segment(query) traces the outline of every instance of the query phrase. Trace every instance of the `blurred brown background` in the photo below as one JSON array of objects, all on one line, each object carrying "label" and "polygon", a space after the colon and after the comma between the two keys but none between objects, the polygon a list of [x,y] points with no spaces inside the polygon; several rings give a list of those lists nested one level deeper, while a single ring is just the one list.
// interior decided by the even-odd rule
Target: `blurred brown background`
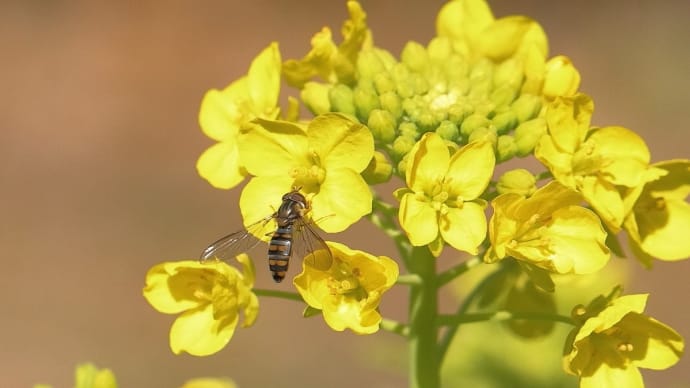
[{"label": "blurred brown background", "polygon": [[[151,310],[140,294],[147,268],[161,261],[196,257],[209,241],[240,226],[237,204],[238,191],[216,191],[195,174],[195,159],[211,142],[198,130],[197,113],[201,97],[207,88],[222,87],[245,72],[252,58],[272,40],[279,40],[284,58],[299,57],[308,50],[310,36],[326,24],[337,33],[347,13],[343,1],[127,1],[115,2],[8,0],[0,2],[0,242],[2,257],[0,292],[0,387],[26,387],[42,381],[69,388],[75,363],[88,360],[113,369],[122,387],[176,387],[190,376],[228,375],[245,387],[276,386],[405,386],[405,372],[400,370],[402,341],[392,335],[362,336],[332,333],[319,318],[303,321],[298,303],[262,299],[262,310],[255,328],[239,329],[227,349],[212,357],[175,356],[169,350],[167,333],[173,318]],[[621,124],[640,132],[648,142],[654,161],[689,156],[690,52],[689,2],[599,1],[571,2],[490,0],[495,15],[526,14],[541,22],[549,37],[552,54],[568,54],[584,76],[581,89],[594,96],[596,125]],[[690,338],[689,262],[659,263],[651,273],[630,262],[635,277],[627,292],[652,292],[647,311]],[[371,1],[363,1],[377,44],[397,54],[408,39],[426,43],[434,33],[434,18],[443,1]],[[389,243],[378,244],[365,234],[376,233],[365,221],[339,239],[352,246],[380,254],[394,254]],[[649,387],[690,386],[688,357],[667,373],[644,372]],[[384,311],[403,318],[404,293],[397,293],[384,304]],[[289,289],[289,282],[276,287],[259,263],[259,286]]]}]

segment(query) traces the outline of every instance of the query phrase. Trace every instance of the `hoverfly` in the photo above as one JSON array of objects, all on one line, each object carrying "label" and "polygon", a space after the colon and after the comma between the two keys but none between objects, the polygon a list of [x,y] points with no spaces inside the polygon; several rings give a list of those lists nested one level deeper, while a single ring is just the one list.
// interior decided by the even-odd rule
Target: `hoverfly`
[{"label": "hoverfly", "polygon": [[[256,246],[262,240],[256,236],[271,236],[268,249],[269,268],[275,282],[281,282],[285,277],[288,269],[289,261],[295,250],[303,259],[309,255],[315,260],[314,264],[316,268],[325,270],[329,269],[333,259],[330,250],[323,240],[313,229],[304,216],[311,209],[304,195],[299,192],[299,188],[296,188],[282,196],[282,203],[276,212],[241,230],[223,237],[209,245],[202,253],[200,258],[202,262],[214,259],[227,260]],[[266,232],[273,219],[278,227],[272,232]]]}]

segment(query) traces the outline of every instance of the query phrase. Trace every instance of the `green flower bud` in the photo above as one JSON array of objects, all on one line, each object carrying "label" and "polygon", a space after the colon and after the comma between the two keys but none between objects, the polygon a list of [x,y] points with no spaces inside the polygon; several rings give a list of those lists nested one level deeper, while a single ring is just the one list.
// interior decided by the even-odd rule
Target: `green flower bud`
[{"label": "green flower bud", "polygon": [[353,96],[357,114],[361,122],[367,122],[371,111],[380,108],[380,104],[378,96],[372,86],[365,83],[360,82],[354,91]]},{"label": "green flower bud", "polygon": [[514,137],[509,135],[503,135],[498,137],[496,150],[497,154],[497,162],[503,162],[508,160],[512,158],[516,155],[517,151],[517,147]]},{"label": "green flower bud", "polygon": [[516,193],[525,196],[529,196],[536,191],[536,178],[528,170],[522,169],[514,169],[506,172],[500,177],[497,183],[497,191],[499,194],[510,193]]},{"label": "green flower bud", "polygon": [[517,147],[517,155],[524,156],[531,154],[540,138],[547,132],[546,123],[543,118],[537,118],[522,123],[517,127],[514,134]]},{"label": "green flower bud", "polygon": [[379,151],[375,151],[372,159],[367,167],[361,174],[367,183],[372,184],[378,184],[386,182],[390,179],[393,170],[393,166],[383,153]]},{"label": "green flower bud", "polygon": [[367,125],[371,131],[373,136],[376,141],[388,144],[395,139],[397,122],[391,113],[385,110],[375,109],[370,113]]},{"label": "green flower bud", "polygon": [[392,151],[395,158],[400,159],[411,151],[416,142],[414,138],[407,136],[399,136],[394,140],[393,145]]},{"label": "green flower bud", "polygon": [[429,89],[429,83],[423,76],[416,74],[412,76],[411,76],[413,87],[414,94],[418,95],[422,95],[426,94]]},{"label": "green flower bud", "polygon": [[431,131],[437,127],[439,123],[435,119],[434,115],[432,113],[425,110],[418,115],[417,120],[418,123],[423,130],[423,132]]},{"label": "green flower bud", "polygon": [[497,65],[494,72],[493,81],[496,88],[504,85],[508,85],[519,90],[524,80],[524,75],[523,66],[519,61],[514,58],[510,58]]},{"label": "green flower bud", "polygon": [[456,103],[452,105],[448,108],[448,120],[458,124],[462,123],[465,118],[469,116],[472,112],[470,107],[466,105]]},{"label": "green flower bud", "polygon": [[319,115],[330,111],[331,106],[329,98],[330,90],[333,86],[314,82],[306,82],[300,93],[300,97],[309,110],[315,115]]},{"label": "green flower bud", "polygon": [[411,138],[416,141],[421,135],[421,134],[416,124],[412,122],[403,122],[399,124],[398,131],[400,136],[407,137]]},{"label": "green flower bud", "polygon": [[491,120],[492,124],[496,129],[498,134],[504,134],[515,128],[517,126],[518,122],[516,114],[512,110],[508,110],[501,113],[496,114]]},{"label": "green flower bud", "polygon": [[410,41],[405,46],[401,54],[401,60],[407,67],[413,71],[417,72],[421,72],[426,69],[429,61],[428,54],[425,48],[420,44],[416,42]]},{"label": "green flower bud", "polygon": [[484,115],[474,113],[465,118],[462,122],[460,129],[461,133],[465,136],[468,136],[478,129],[485,129],[490,127],[491,121]]},{"label": "green flower bud", "polygon": [[385,71],[381,73],[377,74],[373,77],[374,86],[378,94],[381,94],[393,91],[394,92],[396,88],[396,85],[391,75]]},{"label": "green flower bud", "polygon": [[441,63],[451,56],[452,51],[453,53],[452,43],[448,37],[435,37],[428,43],[427,50],[429,54],[429,58],[434,62]]},{"label": "green flower bud", "polygon": [[444,139],[444,140],[453,141],[453,142],[457,141],[460,135],[460,131],[457,125],[451,121],[446,120],[441,123],[436,129],[436,133]]},{"label": "green flower bud", "polygon": [[496,146],[497,140],[497,135],[495,129],[491,128],[479,128],[474,131],[469,135],[468,142],[471,142],[481,140],[490,142]]},{"label": "green flower bud", "polygon": [[352,89],[347,86],[343,84],[336,84],[330,89],[329,94],[329,98],[332,111],[344,113],[349,114],[354,116],[356,111],[354,103],[354,98]]},{"label": "green flower bud", "polygon": [[537,117],[541,109],[541,98],[538,96],[527,94],[523,94],[515,100],[516,101],[512,104],[511,108],[516,114],[519,122],[522,123]]},{"label": "green flower bud", "polygon": [[363,50],[359,52],[357,60],[357,69],[358,75],[360,79],[364,78],[373,79],[375,75],[386,71],[386,69],[383,61],[382,61],[374,50]]},{"label": "green flower bud", "polygon": [[500,108],[503,107],[508,107],[518,96],[520,92],[519,87],[514,86],[505,84],[497,87],[491,93],[490,99],[496,107]]},{"label": "green flower bud", "polygon": [[391,113],[393,117],[397,120],[401,118],[403,113],[402,102],[398,95],[393,91],[387,92],[380,95],[379,98],[382,109],[387,111]]}]

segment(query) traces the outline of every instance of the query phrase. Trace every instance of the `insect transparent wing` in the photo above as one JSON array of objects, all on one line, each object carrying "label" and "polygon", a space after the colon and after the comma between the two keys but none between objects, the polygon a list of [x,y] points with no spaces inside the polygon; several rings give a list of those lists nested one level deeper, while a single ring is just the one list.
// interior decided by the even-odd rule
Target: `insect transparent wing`
[{"label": "insect transparent wing", "polygon": [[332,253],[326,243],[318,234],[309,223],[302,219],[295,221],[295,230],[293,235],[294,243],[294,256],[307,260],[309,264],[319,270],[326,271],[331,267],[333,260]]},{"label": "insect transparent wing", "polygon": [[270,216],[250,225],[246,228],[230,234],[223,237],[209,245],[202,253],[199,260],[203,262],[211,260],[227,260],[231,259],[237,255],[248,251],[263,240],[256,236],[266,236],[275,228],[272,221],[273,216]]}]

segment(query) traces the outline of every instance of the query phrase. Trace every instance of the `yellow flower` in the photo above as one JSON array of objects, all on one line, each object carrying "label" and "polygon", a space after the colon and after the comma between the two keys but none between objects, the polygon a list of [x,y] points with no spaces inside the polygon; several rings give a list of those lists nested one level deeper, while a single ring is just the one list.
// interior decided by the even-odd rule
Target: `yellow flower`
[{"label": "yellow flower", "polygon": [[225,378],[213,378],[205,377],[203,378],[196,378],[188,380],[181,388],[237,388],[238,386],[233,380]]},{"label": "yellow flower", "polygon": [[331,30],[325,26],[321,31],[314,35],[311,41],[312,49],[302,60],[287,60],[283,65],[283,73],[288,84],[301,89],[308,80],[318,76],[330,83],[340,82],[346,84],[355,81],[355,66],[359,52],[363,47],[371,46],[371,34],[366,24],[366,14],[357,1],[348,1],[347,5],[350,17],[342,26],[343,42],[338,46],[333,42]]},{"label": "yellow flower", "polygon": [[282,195],[296,187],[300,187],[311,203],[311,217],[317,221],[320,228],[328,232],[338,232],[344,230],[363,216],[371,212],[372,196],[370,189],[360,174],[369,164],[374,154],[374,140],[368,128],[341,115],[331,113],[316,117],[305,128],[299,124],[280,121],[257,120],[259,125],[242,137],[241,147],[244,162],[248,172],[254,176],[243,190],[240,200],[240,206],[245,223],[256,222],[275,210]]},{"label": "yellow flower", "polygon": [[690,160],[670,160],[651,165],[667,174],[657,180],[649,182],[641,189],[641,193],[633,206],[633,210],[625,220],[624,226],[629,235],[633,250],[641,260],[650,266],[651,256],[663,260],[671,261],[684,259],[690,257],[690,239],[686,238],[690,227],[690,205],[686,200],[690,191]]},{"label": "yellow flower", "polygon": [[454,248],[474,254],[478,253],[478,247],[486,237],[486,218],[484,212],[486,204],[480,197],[491,179],[495,164],[495,158],[492,145],[484,141],[470,143],[459,150],[452,157],[443,139],[435,133],[426,133],[410,152],[411,166],[406,169],[406,181],[408,188],[400,189],[395,192],[395,196],[400,200],[399,221],[414,246],[421,246],[434,243],[430,248],[437,257],[443,248],[436,240],[446,241]]},{"label": "yellow flower", "polygon": [[218,143],[207,149],[200,157],[197,163],[198,173],[215,187],[225,189],[232,188],[241,182],[246,175],[240,155],[237,143],[240,130],[250,124],[252,120],[258,117],[272,119],[277,117],[279,111],[277,103],[280,87],[281,58],[277,43],[272,43],[253,60],[247,75],[235,81],[223,90],[212,89],[207,92],[202,101],[199,116],[199,122],[203,132]]},{"label": "yellow flower", "polygon": [[248,327],[252,325],[258,313],[258,299],[251,289],[254,283],[254,267],[248,256],[241,255],[236,258],[243,266],[243,273],[221,261],[205,263],[195,261],[164,262],[153,267],[147,272],[146,285],[143,291],[144,296],[153,307],[160,312],[168,314],[181,314],[172,325],[170,333],[170,345],[173,352],[178,355],[183,351],[196,356],[203,356],[215,353],[222,349],[230,340],[238,323],[240,310],[244,315],[243,327]]},{"label": "yellow flower", "polygon": [[295,285],[307,304],[316,309],[322,310],[324,319],[331,328],[337,331],[342,331],[348,328],[359,334],[370,334],[377,331],[382,318],[377,309],[382,296],[397,280],[399,271],[396,263],[391,259],[385,256],[374,256],[363,251],[353,250],[346,246],[335,242],[328,242],[334,258],[332,266],[326,270],[316,268],[310,255],[303,260],[303,272],[293,279]]},{"label": "yellow flower", "polygon": [[94,365],[90,363],[77,365],[75,376],[75,388],[117,388],[118,386],[113,373],[110,369],[99,369]]},{"label": "yellow flower", "polygon": [[581,323],[570,334],[566,343],[564,362],[564,367],[567,372],[580,376],[580,388],[633,387],[644,387],[639,368],[645,368],[657,370],[666,369],[674,365],[683,353],[684,343],[682,337],[670,327],[654,319],[643,314],[648,294],[638,294],[619,297],[611,301],[602,296],[596,299],[586,308],[580,306],[573,310],[573,318]]},{"label": "yellow flower", "polygon": [[618,232],[627,212],[625,202],[631,199],[626,197],[632,189],[657,178],[664,173],[649,166],[650,155],[647,146],[637,134],[623,127],[613,126],[590,129],[590,120],[593,109],[592,99],[582,93],[570,98],[558,98],[548,106],[546,117],[548,134],[541,138],[535,149],[535,155],[552,173],[556,179],[565,185],[581,193],[602,219],[611,231]]},{"label": "yellow flower", "polygon": [[578,205],[581,200],[580,195],[557,182],[553,181],[538,190],[530,198],[514,193],[501,194],[492,201],[494,212],[489,224],[489,231],[491,246],[483,259],[487,262],[493,262],[509,257],[561,274],[571,273],[584,274],[595,272],[602,268],[610,258],[610,253],[605,244],[606,235],[597,216],[593,212]]}]

